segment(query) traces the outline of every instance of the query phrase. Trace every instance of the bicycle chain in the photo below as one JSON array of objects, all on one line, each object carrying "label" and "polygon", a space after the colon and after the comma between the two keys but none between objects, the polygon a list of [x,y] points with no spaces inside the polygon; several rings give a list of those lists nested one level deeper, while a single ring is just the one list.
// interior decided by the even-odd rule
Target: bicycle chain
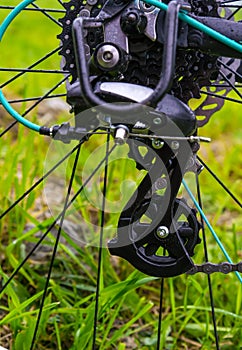
[{"label": "bicycle chain", "polygon": [[212,273],[219,272],[225,274],[227,274],[231,272],[238,272],[242,273],[242,261],[236,264],[235,264],[227,262],[219,263],[217,264],[208,262],[200,265],[194,265],[194,267],[185,274],[193,275],[197,273],[201,273],[201,272],[206,274],[209,275]]}]

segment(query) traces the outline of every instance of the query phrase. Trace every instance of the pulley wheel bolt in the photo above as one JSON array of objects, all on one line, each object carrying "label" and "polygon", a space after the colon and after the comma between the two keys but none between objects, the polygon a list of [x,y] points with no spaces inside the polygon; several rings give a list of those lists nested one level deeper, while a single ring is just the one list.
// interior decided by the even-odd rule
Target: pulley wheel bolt
[{"label": "pulley wheel bolt", "polygon": [[156,231],[156,234],[158,238],[162,239],[166,238],[169,234],[169,229],[165,226],[159,226]]},{"label": "pulley wheel bolt", "polygon": [[106,61],[110,61],[113,57],[113,56],[112,52],[108,51],[106,51],[103,55],[103,59]]}]

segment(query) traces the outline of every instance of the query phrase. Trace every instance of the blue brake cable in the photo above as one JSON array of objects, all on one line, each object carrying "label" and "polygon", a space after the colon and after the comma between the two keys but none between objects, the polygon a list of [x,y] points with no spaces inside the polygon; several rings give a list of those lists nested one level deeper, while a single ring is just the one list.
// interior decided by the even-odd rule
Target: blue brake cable
[{"label": "blue brake cable", "polygon": [[[182,9],[179,13],[179,19],[190,25],[195,28],[207,34],[217,40],[223,43],[241,53],[242,53],[242,45],[239,43],[219,33],[215,30],[205,25],[193,18],[188,15]],[[39,132],[44,128],[29,121],[22,116],[9,104],[0,88],[0,101],[3,106],[12,117],[28,128],[33,130]],[[15,7],[8,15],[0,26],[0,43],[9,26],[19,13],[36,0],[23,0],[20,4]],[[142,0],[146,3],[154,6],[166,12],[169,6],[157,0]],[[45,134],[49,134],[46,131]]]}]

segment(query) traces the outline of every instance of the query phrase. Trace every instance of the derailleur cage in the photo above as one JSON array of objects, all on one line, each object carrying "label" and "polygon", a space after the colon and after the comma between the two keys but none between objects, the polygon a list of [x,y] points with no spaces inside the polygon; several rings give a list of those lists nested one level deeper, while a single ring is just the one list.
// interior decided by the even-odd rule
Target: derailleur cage
[{"label": "derailleur cage", "polygon": [[[173,150],[168,143],[164,142],[162,149],[153,149],[151,158],[152,164],[147,165],[146,159],[143,163],[139,158],[139,170],[146,167],[147,173],[125,207],[120,216],[118,225],[117,236],[108,242],[108,247],[111,254],[119,256],[127,260],[137,269],[149,275],[161,277],[169,277],[176,276],[191,270],[194,265],[190,257],[194,255],[194,250],[197,244],[200,243],[199,233],[200,225],[197,219],[195,210],[190,207],[184,199],[178,199],[177,194],[185,171],[188,158],[190,154],[185,152],[187,144],[181,142],[178,150]],[[165,184],[163,191],[157,190],[155,185],[157,181],[163,179]],[[132,152],[128,155],[132,158],[136,154]],[[129,147],[131,148],[132,141],[129,141]],[[136,147],[138,142],[134,140]]]}]

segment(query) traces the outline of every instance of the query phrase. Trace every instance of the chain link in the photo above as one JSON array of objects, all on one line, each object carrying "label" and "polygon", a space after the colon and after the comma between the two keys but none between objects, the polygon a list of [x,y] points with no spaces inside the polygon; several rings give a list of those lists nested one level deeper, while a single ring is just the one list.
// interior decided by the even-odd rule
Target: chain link
[{"label": "chain link", "polygon": [[211,273],[220,272],[224,274],[227,274],[231,272],[237,272],[235,271],[242,273],[242,260],[240,263],[234,264],[227,262],[225,262],[217,264],[208,262],[200,265],[194,265],[194,267],[190,270],[186,274],[193,275],[200,272],[210,275]]}]

